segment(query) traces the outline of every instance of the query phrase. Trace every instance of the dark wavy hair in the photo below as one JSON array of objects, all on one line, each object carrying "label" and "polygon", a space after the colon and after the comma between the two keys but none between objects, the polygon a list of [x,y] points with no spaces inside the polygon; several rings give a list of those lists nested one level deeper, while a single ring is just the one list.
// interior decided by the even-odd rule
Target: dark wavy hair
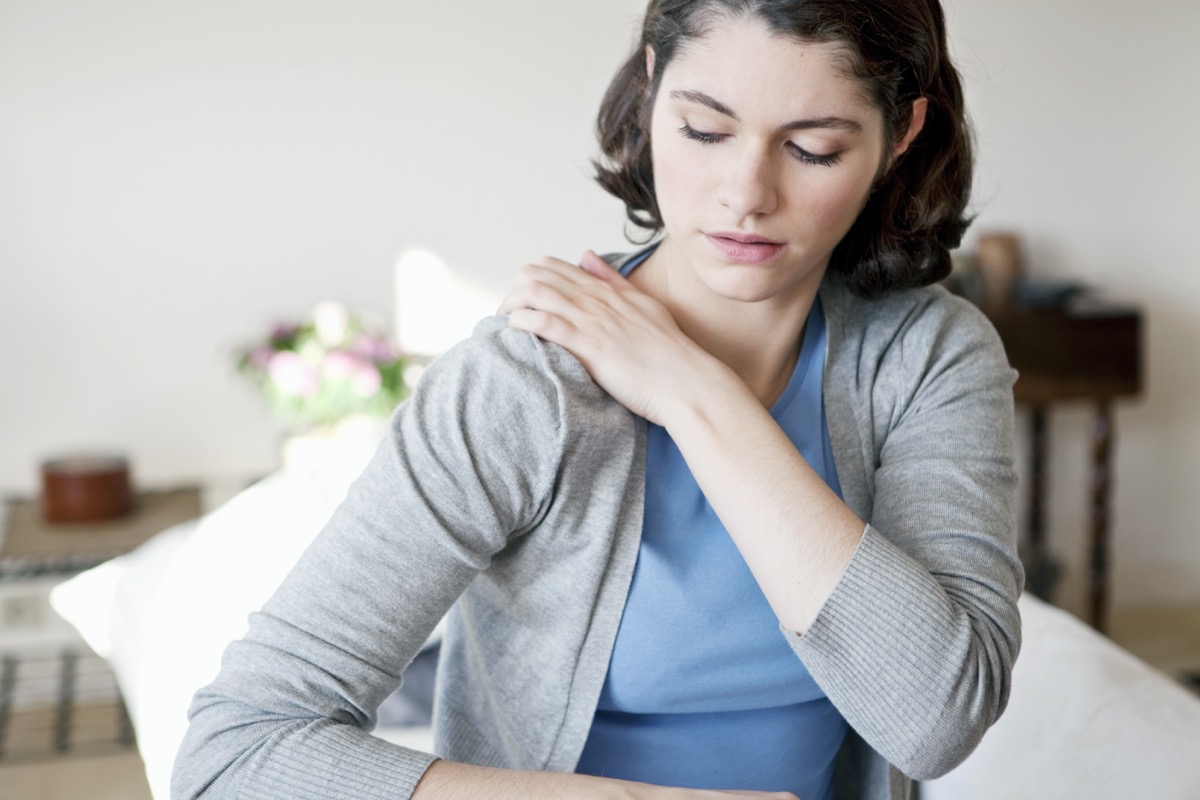
[{"label": "dark wavy hair", "polygon": [[[720,20],[750,16],[764,23],[773,32],[803,42],[840,44],[845,50],[848,72],[862,83],[875,106],[882,112],[887,150],[903,138],[911,122],[913,100],[925,96],[928,105],[924,127],[905,153],[880,175],[863,210],[831,255],[830,269],[843,275],[852,291],[869,298],[902,288],[927,285],[947,277],[950,269],[950,249],[958,246],[970,220],[965,215],[972,179],[972,138],[959,77],[947,51],[944,15],[939,0],[650,0],[639,44],[611,82],[598,113],[597,130],[603,158],[594,162],[598,184],[625,203],[628,220],[653,236],[664,227],[655,194],[649,131],[651,112],[663,72],[682,46],[705,35]],[[655,53],[653,76],[647,77],[646,46]]]}]

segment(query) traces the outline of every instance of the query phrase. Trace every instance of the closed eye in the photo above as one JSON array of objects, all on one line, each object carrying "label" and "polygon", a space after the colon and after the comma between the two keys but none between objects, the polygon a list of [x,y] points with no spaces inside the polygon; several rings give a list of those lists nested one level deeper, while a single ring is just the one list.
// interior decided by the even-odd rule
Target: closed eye
[{"label": "closed eye", "polygon": [[839,158],[839,154],[835,152],[827,155],[820,155],[809,152],[791,142],[787,145],[790,152],[798,159],[802,162],[822,166],[832,166],[838,162]]},{"label": "closed eye", "polygon": [[680,129],[681,134],[686,138],[708,144],[718,143],[724,139],[727,135],[703,132],[695,130],[689,124],[684,123]]},{"label": "closed eye", "polygon": [[[821,166],[833,166],[839,161],[839,153],[824,155],[816,154],[805,150],[792,142],[788,142],[787,147],[790,153],[801,162]],[[678,130],[685,138],[707,144],[716,144],[727,138],[727,134],[718,134],[698,131],[685,122]]]}]

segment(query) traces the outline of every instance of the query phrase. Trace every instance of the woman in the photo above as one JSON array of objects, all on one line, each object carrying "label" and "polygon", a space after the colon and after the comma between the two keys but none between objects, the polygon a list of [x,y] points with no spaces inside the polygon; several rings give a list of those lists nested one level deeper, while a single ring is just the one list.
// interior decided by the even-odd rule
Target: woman
[{"label": "woman", "polygon": [[[942,11],[935,0],[651,0],[640,45],[614,81],[601,112],[601,184],[625,201],[631,221],[660,234],[648,248],[607,262],[588,252],[579,267],[552,258],[526,268],[501,312],[429,369],[411,400],[396,410],[391,434],[330,523],[240,641],[230,646],[217,681],[197,694],[175,774],[177,796],[320,797],[904,798],[913,779],[941,775],[967,756],[1005,705],[1020,632],[1016,603],[1023,576],[1014,551],[1011,374],[996,335],[976,311],[929,284],[943,277],[963,229],[971,163],[959,82],[947,56]],[[374,712],[450,605],[435,714],[438,756],[398,748],[368,736]]]}]

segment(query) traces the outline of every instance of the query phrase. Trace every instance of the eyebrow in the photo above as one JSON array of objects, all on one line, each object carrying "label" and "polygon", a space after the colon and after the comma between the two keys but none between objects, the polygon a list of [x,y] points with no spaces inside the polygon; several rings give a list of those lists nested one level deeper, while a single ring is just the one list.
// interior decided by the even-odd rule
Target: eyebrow
[{"label": "eyebrow", "polygon": [[[843,130],[855,133],[861,133],[863,129],[862,125],[856,121],[840,117],[828,116],[824,117],[809,118],[792,121],[780,126],[781,131],[816,129],[834,129]],[[673,90],[668,94],[672,98],[696,103],[707,107],[736,121],[740,121],[739,117],[731,108],[712,97],[702,92],[691,90]]]}]

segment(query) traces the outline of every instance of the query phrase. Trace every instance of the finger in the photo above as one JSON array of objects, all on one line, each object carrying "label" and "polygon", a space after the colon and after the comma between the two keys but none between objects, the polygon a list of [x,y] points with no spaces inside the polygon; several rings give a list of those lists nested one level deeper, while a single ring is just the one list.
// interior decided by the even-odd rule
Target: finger
[{"label": "finger", "polygon": [[542,272],[556,275],[576,284],[586,284],[594,280],[594,276],[579,268],[580,266],[563,260],[551,257],[545,257],[536,264],[530,266]]},{"label": "finger", "polygon": [[514,308],[530,304],[530,298],[536,298],[540,287],[549,286],[568,296],[579,296],[601,284],[593,277],[581,274],[579,267],[562,262],[548,266],[541,264],[526,264],[517,271],[515,283],[500,304],[497,314],[505,314],[511,312]]},{"label": "finger", "polygon": [[537,262],[537,265],[554,269],[560,269],[568,271],[577,269],[577,266],[568,261],[550,256],[545,256]]},{"label": "finger", "polygon": [[622,274],[592,250],[587,250],[583,255],[579,266],[589,274],[613,285],[621,285],[628,283]]},{"label": "finger", "polygon": [[[534,288],[543,285],[551,285],[562,286],[570,283],[559,270],[540,264],[525,264],[517,272],[513,287],[506,293],[497,310],[497,314],[505,314],[510,312],[515,308],[528,304],[526,299]],[[579,268],[573,268],[576,272]]]},{"label": "finger", "polygon": [[[621,292],[613,290],[620,289],[629,290],[632,286],[619,287],[613,282],[625,279],[606,265],[601,268],[611,273],[603,280],[585,271],[578,266],[555,261],[551,266],[527,265],[520,270],[518,278],[519,285],[529,287],[539,285],[546,285],[554,288],[584,308],[595,312],[602,308],[609,308],[622,305]],[[594,268],[601,269],[596,264]]]},{"label": "finger", "polygon": [[501,303],[498,313],[509,314],[520,308],[534,309],[564,316],[576,316],[578,308],[577,301],[578,289],[552,276],[547,280],[536,280],[519,284],[509,291]]},{"label": "finger", "polygon": [[659,310],[660,304],[641,291],[624,275],[592,250],[588,250],[583,255],[580,266],[589,274],[594,276],[615,292],[610,297],[609,301],[615,308],[622,309],[625,314],[629,313],[626,302],[644,312],[648,311],[653,312]]},{"label": "finger", "polygon": [[577,328],[569,321],[557,315],[542,310],[526,308],[518,308],[508,315],[509,327],[527,332],[572,351],[577,333]]},{"label": "finger", "polygon": [[527,281],[522,280],[509,289],[503,298],[497,310],[496,314],[505,315],[518,308],[527,306],[526,298],[531,283]]},{"label": "finger", "polygon": [[497,308],[495,315],[506,315],[515,309],[520,307],[520,303],[516,296],[516,289],[512,289],[506,294]]}]

